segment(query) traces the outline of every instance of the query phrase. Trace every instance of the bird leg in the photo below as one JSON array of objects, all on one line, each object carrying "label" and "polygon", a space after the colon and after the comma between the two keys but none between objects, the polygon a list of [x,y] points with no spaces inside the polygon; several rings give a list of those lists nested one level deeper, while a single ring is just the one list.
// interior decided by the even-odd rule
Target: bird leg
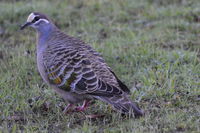
[{"label": "bird leg", "polygon": [[66,114],[72,111],[74,109],[72,109],[74,105],[72,104],[68,104],[65,108],[63,112],[64,113]]},{"label": "bird leg", "polygon": [[88,106],[90,102],[90,100],[84,100],[83,105],[75,108],[75,111],[81,112],[85,110]]}]

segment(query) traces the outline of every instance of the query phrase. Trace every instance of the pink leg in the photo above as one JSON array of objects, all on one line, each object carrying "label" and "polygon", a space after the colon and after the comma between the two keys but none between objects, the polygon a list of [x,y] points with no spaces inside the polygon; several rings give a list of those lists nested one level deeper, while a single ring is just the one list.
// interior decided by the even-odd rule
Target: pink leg
[{"label": "pink leg", "polygon": [[72,104],[68,104],[65,108],[63,112],[63,113],[67,114],[67,113],[71,112],[74,105]]},{"label": "pink leg", "polygon": [[77,107],[76,106],[75,111],[80,111],[81,112],[85,110],[88,106],[90,102],[90,100],[84,100],[83,105],[79,107]]}]

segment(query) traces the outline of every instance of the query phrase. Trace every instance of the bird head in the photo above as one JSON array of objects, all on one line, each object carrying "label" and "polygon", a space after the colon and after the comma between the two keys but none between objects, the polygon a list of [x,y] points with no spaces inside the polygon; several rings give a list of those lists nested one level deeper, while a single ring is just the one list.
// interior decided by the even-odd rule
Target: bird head
[{"label": "bird head", "polygon": [[49,25],[50,25],[50,21],[44,14],[36,12],[34,12],[30,14],[27,19],[26,23],[23,25],[22,25],[20,29],[22,30],[27,27],[30,26],[37,30],[39,29],[43,29],[41,28]]}]

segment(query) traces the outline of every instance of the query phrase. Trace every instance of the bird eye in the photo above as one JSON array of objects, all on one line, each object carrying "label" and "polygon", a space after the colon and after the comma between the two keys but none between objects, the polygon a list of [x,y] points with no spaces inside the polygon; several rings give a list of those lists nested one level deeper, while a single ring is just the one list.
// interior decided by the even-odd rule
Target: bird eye
[{"label": "bird eye", "polygon": [[37,15],[33,20],[32,22],[34,23],[35,22],[39,20],[40,19]]},{"label": "bird eye", "polygon": [[37,15],[34,19],[36,21],[38,21],[40,19]]}]

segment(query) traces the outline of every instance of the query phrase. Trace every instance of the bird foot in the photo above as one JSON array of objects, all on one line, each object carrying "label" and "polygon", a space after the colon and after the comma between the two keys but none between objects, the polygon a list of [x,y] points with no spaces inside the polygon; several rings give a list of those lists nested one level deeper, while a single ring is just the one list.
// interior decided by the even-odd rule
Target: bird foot
[{"label": "bird foot", "polygon": [[73,106],[75,105],[71,104],[68,104],[65,108],[63,112],[65,114],[69,114],[67,113],[73,112]]},{"label": "bird foot", "polygon": [[85,110],[86,110],[86,109],[88,106],[90,102],[89,100],[84,100],[83,105],[75,108],[75,111],[82,112]]},{"label": "bird foot", "polygon": [[85,109],[86,111],[86,109],[88,106],[90,102],[89,100],[84,100],[83,105],[81,106],[75,107],[75,109],[73,104],[68,104],[65,108],[63,112],[65,114],[67,114],[73,112],[83,112]]},{"label": "bird foot", "polygon": [[87,108],[85,107],[79,106],[81,107],[77,107],[73,110],[75,111],[78,112],[82,112]]}]

